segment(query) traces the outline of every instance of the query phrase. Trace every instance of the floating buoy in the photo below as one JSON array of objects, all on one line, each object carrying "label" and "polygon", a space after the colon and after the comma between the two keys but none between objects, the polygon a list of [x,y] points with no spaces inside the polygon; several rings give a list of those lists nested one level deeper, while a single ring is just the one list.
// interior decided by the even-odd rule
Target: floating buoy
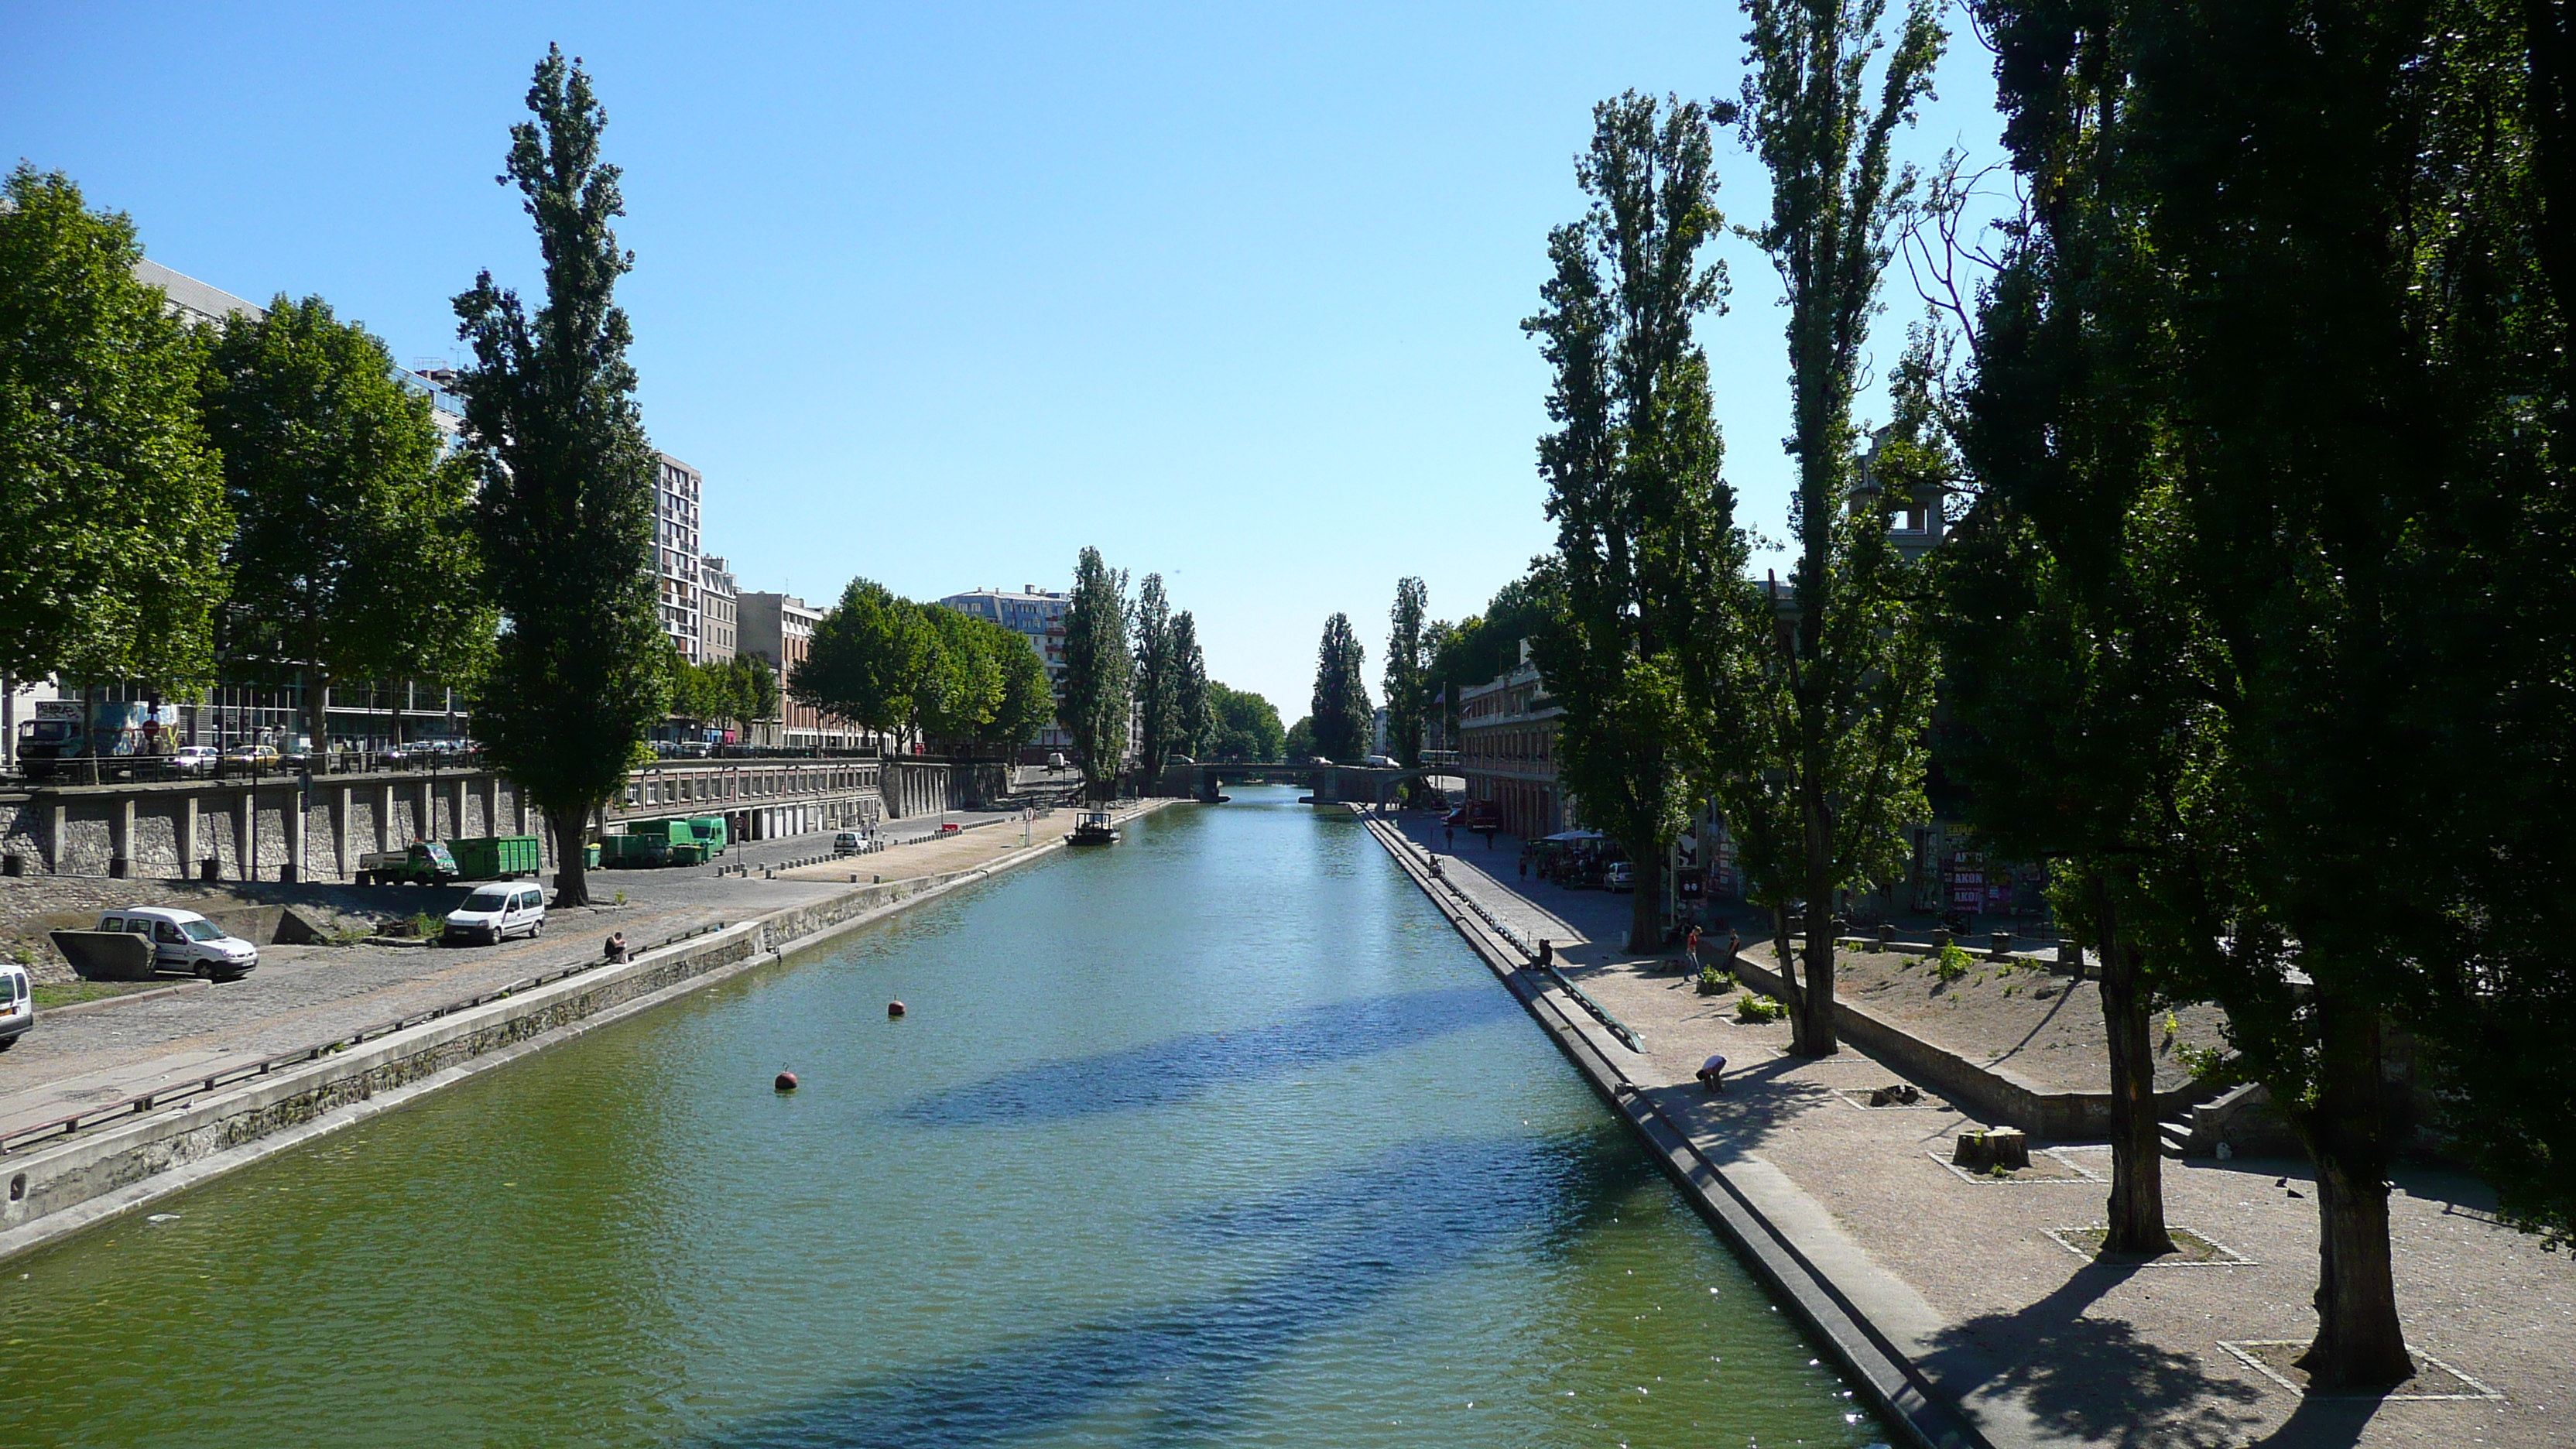
[{"label": "floating buoy", "polygon": [[794,1092],[799,1086],[799,1080],[793,1072],[782,1070],[774,1079],[774,1089],[780,1093]]},{"label": "floating buoy", "polygon": [[887,1013],[890,1018],[900,1018],[906,1015],[906,1006],[900,999],[888,1002]]}]

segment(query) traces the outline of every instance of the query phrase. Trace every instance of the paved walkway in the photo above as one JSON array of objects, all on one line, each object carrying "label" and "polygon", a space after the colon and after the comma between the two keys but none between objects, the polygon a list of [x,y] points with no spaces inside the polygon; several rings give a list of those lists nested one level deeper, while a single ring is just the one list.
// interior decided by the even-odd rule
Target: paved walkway
[{"label": "paved walkway", "polygon": [[[1713,1161],[1769,1163],[1909,1293],[1894,1294],[1883,1326],[1999,1444],[2350,1446],[2568,1445],[2576,1442],[2576,1265],[2492,1221],[2492,1195],[2473,1177],[2403,1170],[2391,1205],[2400,1306],[2423,1372],[2406,1392],[2462,1397],[2308,1401],[2220,1345],[2309,1338],[2317,1263],[2315,1196],[2305,1161],[2166,1161],[2168,1218],[2250,1260],[2236,1264],[2098,1268],[2049,1234],[2102,1222],[2110,1155],[2102,1145],[2059,1144],[2041,1156],[2063,1180],[1996,1183],[1966,1180],[1945,1165],[1949,1140],[1972,1120],[1943,1106],[1867,1109],[1866,1091],[1904,1078],[1853,1049],[1817,1062],[1786,1056],[1787,1026],[1735,1024],[1732,994],[1703,998],[1680,970],[1621,950],[1631,898],[1519,878],[1517,839],[1459,836],[1453,856],[1434,818],[1412,814],[1399,822],[1410,838],[1441,855],[1443,874],[1525,938],[1551,937],[1571,979],[1644,1038],[1645,1053],[1604,1048]],[[1728,1093],[1707,1095],[1692,1075],[1711,1051],[1730,1058]]]},{"label": "paved walkway", "polygon": [[[594,873],[592,894],[606,903],[623,892],[626,904],[550,911],[545,935],[492,948],[266,946],[259,969],[236,983],[40,1016],[38,1025],[0,1058],[0,1133],[26,1127],[268,1056],[304,1049],[586,960],[598,960],[605,936],[619,930],[639,949],[702,925],[734,921],[823,899],[847,887],[850,874],[899,880],[971,868],[1020,845],[1018,820],[941,836],[942,823],[995,822],[996,815],[960,813],[890,822],[884,832],[897,845],[830,868],[801,869],[765,879],[766,866],[830,853],[833,832],[811,833],[737,847],[715,864],[685,869]],[[425,901],[461,897],[459,889],[416,892]],[[135,882],[135,899],[151,899],[151,882]],[[748,865],[746,877],[717,873]]]}]

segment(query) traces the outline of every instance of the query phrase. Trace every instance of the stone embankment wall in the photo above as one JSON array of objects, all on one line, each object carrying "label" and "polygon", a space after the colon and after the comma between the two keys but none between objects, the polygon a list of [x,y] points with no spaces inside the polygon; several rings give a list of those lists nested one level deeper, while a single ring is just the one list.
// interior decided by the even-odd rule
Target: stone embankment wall
[{"label": "stone embankment wall", "polygon": [[[211,858],[223,880],[280,879],[289,865],[299,881],[347,881],[361,853],[398,848],[411,840],[522,834],[540,836],[551,869],[553,843],[542,816],[512,783],[488,771],[317,776],[307,785],[295,777],[47,788],[0,799],[0,853],[16,858],[20,872],[148,878],[196,877]],[[605,813],[609,823],[682,814],[727,816],[739,837],[753,840],[863,826],[885,818],[907,818],[1001,800],[1011,792],[1006,766],[991,762],[868,759],[678,761],[638,769]]]},{"label": "stone embankment wall", "polygon": [[282,866],[293,866],[298,880],[347,880],[361,853],[396,848],[413,839],[544,833],[541,815],[526,807],[515,786],[489,773],[322,776],[307,788],[294,778],[44,789],[0,804],[0,851],[19,858],[21,871],[87,875],[123,874],[145,878],[196,877],[204,860],[213,859],[223,879],[279,879]]}]

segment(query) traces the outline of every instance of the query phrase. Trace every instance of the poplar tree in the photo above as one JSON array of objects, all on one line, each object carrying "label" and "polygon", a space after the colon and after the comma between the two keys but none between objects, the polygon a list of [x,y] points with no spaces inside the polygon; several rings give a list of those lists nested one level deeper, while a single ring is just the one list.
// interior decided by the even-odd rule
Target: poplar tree
[{"label": "poplar tree", "polygon": [[1126,573],[1109,569],[1095,547],[1081,550],[1066,615],[1064,688],[1057,719],[1071,738],[1075,762],[1093,799],[1108,797],[1125,766],[1130,745],[1133,669],[1128,634],[1129,609]]},{"label": "poplar tree", "polygon": [[[208,352],[203,404],[209,438],[219,452],[237,528],[226,555],[235,577],[224,637],[227,656],[303,671],[306,728],[317,752],[329,750],[328,710],[335,683],[407,674],[407,641],[420,636],[455,640],[460,663],[477,659],[496,622],[484,599],[468,519],[471,473],[465,462],[444,463],[428,399],[395,383],[389,350],[360,326],[340,322],[320,297],[292,301],[280,294],[261,317],[235,313],[217,327]],[[474,681],[451,672],[441,683],[468,686]]]},{"label": "poplar tree", "polygon": [[131,678],[174,692],[200,687],[213,676],[212,624],[229,584],[222,547],[233,525],[217,460],[206,441],[198,408],[199,354],[160,291],[133,276],[141,252],[131,221],[121,213],[91,211],[71,179],[21,163],[0,187],[0,558],[0,678],[38,679],[57,672],[83,681]]},{"label": "poplar tree", "polygon": [[1140,584],[1132,615],[1135,706],[1138,718],[1140,794],[1158,788],[1164,761],[1175,747],[1180,666],[1173,629],[1173,618],[1161,574],[1147,574]]},{"label": "poplar tree", "polygon": [[2112,1173],[2104,1252],[2151,1256],[2174,1251],[2163,1210],[2151,1014],[2173,972],[2160,970],[2144,942],[2204,925],[2168,914],[2193,894],[2187,884],[2226,876],[2178,814],[2217,761],[2209,639],[2179,590],[2169,420],[2158,407],[2151,306],[2137,296],[2144,237],[2121,195],[2112,127],[2129,99],[2108,31],[2061,7],[2000,2],[1982,5],[1977,16],[1995,45],[2006,144],[2031,193],[1970,336],[1977,360],[1961,431],[1980,496],[1942,548],[1940,634],[1950,726],[1944,758],[1967,786],[1980,836],[2011,858],[2050,861],[2054,915],[2099,961],[2111,1100]]},{"label": "poplar tree", "polygon": [[[1758,761],[1720,792],[1750,875],[1774,914],[1793,1026],[1793,1053],[1814,1056],[1835,1053],[1833,923],[1836,892],[1891,878],[1903,856],[1905,827],[1928,814],[1922,792],[1933,665],[1914,601],[1920,590],[1887,540],[1889,496],[1855,494],[1859,449],[1851,411],[1892,226],[1906,204],[1915,175],[1892,167],[1890,138],[1928,91],[1945,39],[1932,0],[1910,0],[1892,49],[1879,32],[1887,0],[1746,0],[1750,73],[1743,86],[1742,130],[1772,176],[1772,217],[1751,234],[1772,259],[1785,291],[1797,483],[1790,520],[1797,546],[1790,601],[1739,593],[1745,656],[1758,662],[1740,675],[1735,696]],[[1787,958],[1785,908],[1803,899],[1803,963]],[[1875,101],[1867,85],[1872,60],[1886,50]]]},{"label": "poplar tree", "polygon": [[1390,752],[1399,764],[1409,769],[1420,765],[1421,736],[1427,704],[1429,654],[1426,644],[1427,588],[1420,577],[1401,578],[1390,614],[1390,631],[1382,680],[1389,719]]},{"label": "poplar tree", "polygon": [[1337,612],[1328,619],[1319,644],[1317,669],[1309,719],[1315,754],[1337,762],[1350,762],[1367,753],[1373,712],[1365,684],[1365,653],[1345,613]]},{"label": "poplar tree", "polygon": [[558,850],[558,903],[588,905],[584,839],[590,816],[618,793],[664,708],[667,686],[653,550],[655,458],[635,402],[629,319],[613,302],[614,281],[633,266],[608,223],[623,212],[618,169],[598,159],[605,117],[583,69],[550,44],[526,99],[536,121],[515,125],[502,183],[517,185],[537,229],[544,266],[544,301],[531,313],[487,271],[453,304],[476,361],[463,380],[469,451],[481,481],[474,516],[492,596],[506,621],[474,712],[488,757],[544,811]]},{"label": "poplar tree", "polygon": [[1693,338],[1697,318],[1721,305],[1726,283],[1722,265],[1701,260],[1700,248],[1721,230],[1708,113],[1701,105],[1628,94],[1596,105],[1594,137],[1576,172],[1593,205],[1581,220],[1552,229],[1542,311],[1524,322],[1555,373],[1546,407],[1557,430],[1540,439],[1538,457],[1558,535],[1554,571],[1561,609],[1545,613],[1531,640],[1548,694],[1563,707],[1556,738],[1559,773],[1588,823],[1624,845],[1637,871],[1627,949],[1661,948],[1665,860],[1709,764],[1697,747],[1710,739],[1710,657],[1701,641],[1723,634],[1718,600],[1738,585],[1746,548],[1735,523],[1704,353]]},{"label": "poplar tree", "polygon": [[1211,728],[1210,686],[1192,612],[1184,610],[1174,616],[1172,627],[1174,657],[1178,661],[1174,698],[1174,749],[1196,757]]}]

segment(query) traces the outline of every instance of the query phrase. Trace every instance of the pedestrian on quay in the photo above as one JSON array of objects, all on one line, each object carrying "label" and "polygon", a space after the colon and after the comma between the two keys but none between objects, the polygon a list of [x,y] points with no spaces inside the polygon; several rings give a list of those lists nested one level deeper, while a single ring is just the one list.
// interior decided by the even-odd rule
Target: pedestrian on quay
[{"label": "pedestrian on quay", "polygon": [[1527,880],[1529,872],[1529,860],[1528,855],[1525,850],[1518,858],[1518,871],[1520,879]]},{"label": "pedestrian on quay", "polygon": [[628,945],[621,930],[612,932],[604,944],[604,954],[608,964],[622,964],[628,961],[630,954]]},{"label": "pedestrian on quay", "polygon": [[1455,841],[1455,825],[1444,825],[1444,846],[1454,853]]},{"label": "pedestrian on quay", "polygon": [[1727,1064],[1727,1058],[1721,1054],[1711,1054],[1695,1075],[1707,1090],[1713,1093],[1723,1093],[1725,1089],[1723,1082],[1723,1073]]},{"label": "pedestrian on quay", "polygon": [[1689,927],[1685,939],[1685,958],[1691,973],[1696,974],[1701,967],[1700,956],[1701,930],[1695,922]]}]

